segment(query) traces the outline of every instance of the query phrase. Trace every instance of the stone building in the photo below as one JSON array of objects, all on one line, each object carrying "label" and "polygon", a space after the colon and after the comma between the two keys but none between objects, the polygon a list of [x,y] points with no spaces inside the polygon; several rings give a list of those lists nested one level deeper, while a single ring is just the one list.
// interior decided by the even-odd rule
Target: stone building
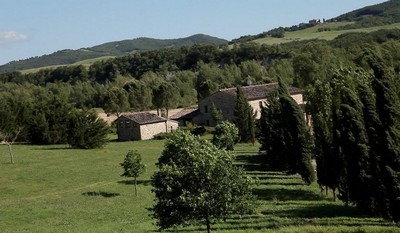
[{"label": "stone building", "polygon": [[[198,125],[215,126],[216,124],[214,121],[211,113],[213,106],[222,111],[223,117],[226,120],[233,122],[235,118],[234,113],[236,98],[236,88],[229,88],[225,89],[222,89],[208,97],[205,98],[199,102],[198,109],[199,112],[197,116],[193,118],[193,123]],[[276,90],[278,87],[278,83],[270,83],[266,84],[241,87],[246,98],[253,109],[256,113],[256,118],[260,118],[260,104],[265,104],[268,91]],[[303,100],[303,90],[295,87],[288,87],[289,92],[294,100],[300,105],[304,107],[305,103]]]},{"label": "stone building", "polygon": [[117,128],[118,141],[143,140],[151,139],[157,134],[166,132],[170,132],[178,128],[178,122],[174,121],[168,120],[155,114],[147,112],[140,112],[136,113],[124,113],[115,121]]}]

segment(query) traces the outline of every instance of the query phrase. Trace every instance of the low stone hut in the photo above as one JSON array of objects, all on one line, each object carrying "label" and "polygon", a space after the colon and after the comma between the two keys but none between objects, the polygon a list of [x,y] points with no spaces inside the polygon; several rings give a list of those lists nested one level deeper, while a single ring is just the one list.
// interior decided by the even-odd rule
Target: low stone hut
[{"label": "low stone hut", "polygon": [[139,112],[135,113],[125,113],[120,116],[115,122],[117,127],[118,141],[144,140],[151,139],[157,134],[161,133],[170,132],[178,128],[178,122],[169,120],[152,113],[146,112]]}]

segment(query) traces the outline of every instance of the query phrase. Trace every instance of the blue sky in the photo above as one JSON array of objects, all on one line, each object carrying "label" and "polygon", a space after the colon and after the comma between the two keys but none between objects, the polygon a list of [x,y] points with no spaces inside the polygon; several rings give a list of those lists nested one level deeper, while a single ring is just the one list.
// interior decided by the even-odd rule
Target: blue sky
[{"label": "blue sky", "polygon": [[202,33],[229,40],[245,35],[256,34],[281,26],[292,26],[313,18],[328,19],[358,8],[383,2],[383,0],[241,0],[0,0],[0,65],[12,61],[47,54],[64,49],[75,49],[89,47],[107,42],[142,37],[148,37],[162,39],[169,39],[186,37],[198,33]]}]

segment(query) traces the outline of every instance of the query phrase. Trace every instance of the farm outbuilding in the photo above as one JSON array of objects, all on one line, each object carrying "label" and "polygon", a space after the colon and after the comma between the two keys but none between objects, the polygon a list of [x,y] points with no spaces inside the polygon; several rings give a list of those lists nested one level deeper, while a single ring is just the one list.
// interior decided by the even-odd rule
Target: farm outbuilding
[{"label": "farm outbuilding", "polygon": [[[215,93],[203,99],[199,102],[198,109],[198,115],[192,119],[194,124],[201,125],[212,126],[216,126],[216,122],[214,120],[212,116],[212,108],[215,107],[221,111],[224,119],[233,122],[235,121],[234,111],[235,107],[236,99],[236,88],[225,88],[227,89],[222,89]],[[264,105],[267,100],[267,94],[270,92],[278,89],[278,83],[270,83],[266,84],[247,86],[241,87],[242,90],[250,106],[252,107],[256,114],[257,120],[260,116],[260,104]],[[291,96],[300,106],[304,108],[305,104],[303,97],[303,90],[295,87],[289,86],[288,90]]]},{"label": "farm outbuilding", "polygon": [[152,139],[156,135],[160,133],[170,132],[178,128],[178,122],[166,119],[155,114],[147,112],[139,112],[135,113],[125,113],[120,116],[115,122],[117,127],[118,141],[144,140]]}]

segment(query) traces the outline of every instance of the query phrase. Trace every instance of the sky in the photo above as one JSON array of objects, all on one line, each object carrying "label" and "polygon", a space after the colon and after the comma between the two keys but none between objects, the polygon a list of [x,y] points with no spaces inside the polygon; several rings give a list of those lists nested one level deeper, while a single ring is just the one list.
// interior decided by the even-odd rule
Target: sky
[{"label": "sky", "polygon": [[0,0],[0,65],[13,61],[48,54],[65,49],[76,49],[90,47],[108,42],[145,37],[160,39],[169,39],[182,38],[201,33],[225,39],[230,40],[246,35],[254,35],[281,26],[285,27],[295,25],[313,19],[329,19],[362,7],[384,2],[384,0],[223,0]]}]

